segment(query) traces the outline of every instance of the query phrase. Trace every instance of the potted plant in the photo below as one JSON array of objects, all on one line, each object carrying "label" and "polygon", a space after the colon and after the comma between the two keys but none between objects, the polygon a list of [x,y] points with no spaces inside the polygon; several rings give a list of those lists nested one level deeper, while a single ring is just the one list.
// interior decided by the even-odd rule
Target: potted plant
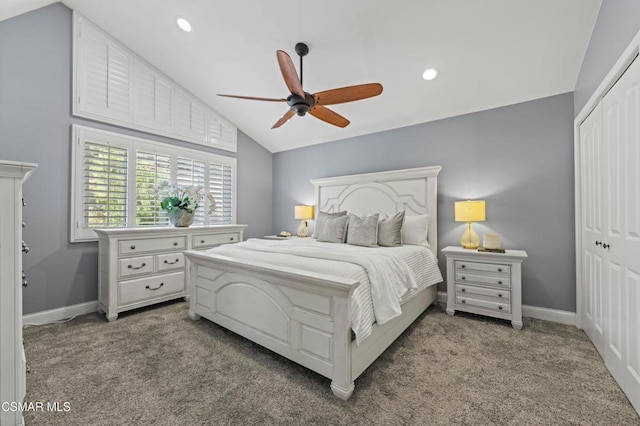
[{"label": "potted plant", "polygon": [[[203,188],[199,186],[182,187],[165,181],[156,187],[156,194],[160,197],[164,197],[160,203],[161,208],[167,212],[171,224],[176,227],[189,227],[193,222],[196,209],[199,208],[203,199]],[[211,214],[216,207],[215,198],[210,194],[206,194],[209,201],[209,214]]]}]

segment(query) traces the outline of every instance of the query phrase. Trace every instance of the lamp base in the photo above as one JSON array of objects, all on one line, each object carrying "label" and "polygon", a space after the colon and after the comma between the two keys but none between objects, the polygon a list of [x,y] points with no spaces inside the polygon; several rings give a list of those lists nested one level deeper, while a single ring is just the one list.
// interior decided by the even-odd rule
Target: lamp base
[{"label": "lamp base", "polygon": [[297,232],[298,237],[303,238],[308,237],[308,231],[307,222],[306,220],[302,220]]},{"label": "lamp base", "polygon": [[480,242],[478,234],[472,229],[471,222],[468,222],[468,227],[462,235],[460,242],[463,248],[468,249],[474,249],[474,250],[478,248]]}]

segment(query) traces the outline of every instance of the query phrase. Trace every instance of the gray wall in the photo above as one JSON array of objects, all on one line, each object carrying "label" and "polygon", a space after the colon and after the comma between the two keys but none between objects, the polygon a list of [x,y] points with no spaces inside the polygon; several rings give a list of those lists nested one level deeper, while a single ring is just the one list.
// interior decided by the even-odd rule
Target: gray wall
[{"label": "gray wall", "polygon": [[[97,299],[97,243],[69,243],[71,124],[76,123],[187,147],[233,156],[227,152],[208,149],[195,145],[71,117],[72,13],[66,6],[57,3],[50,6],[0,22],[0,159],[35,162],[40,166],[25,186],[24,193],[28,205],[23,212],[27,226],[23,234],[32,251],[23,258],[29,285],[24,292],[24,314],[91,301]],[[247,230],[247,236],[265,235],[272,232],[271,187],[272,155],[241,132],[238,136],[238,222],[252,224]],[[261,185],[254,184],[251,178],[261,181]]]},{"label": "gray wall", "polygon": [[595,90],[612,67],[616,61],[640,29],[640,0],[603,0],[587,51],[584,58],[574,92],[574,105],[575,117],[579,113]]},{"label": "gray wall", "polygon": [[[313,188],[308,179],[434,165],[443,165],[438,184],[438,246],[457,245],[465,225],[454,222],[453,201],[470,198],[487,200],[487,221],[473,225],[478,234],[495,233],[500,234],[503,247],[527,250],[529,257],[523,265],[523,304],[575,312],[574,198],[573,175],[573,95],[569,93],[510,106],[364,136],[274,154],[274,227],[276,231],[285,230],[296,231],[298,224],[293,217],[294,204],[313,203]],[[443,272],[445,265],[440,255],[440,265]],[[447,290],[442,284],[439,290]]]}]

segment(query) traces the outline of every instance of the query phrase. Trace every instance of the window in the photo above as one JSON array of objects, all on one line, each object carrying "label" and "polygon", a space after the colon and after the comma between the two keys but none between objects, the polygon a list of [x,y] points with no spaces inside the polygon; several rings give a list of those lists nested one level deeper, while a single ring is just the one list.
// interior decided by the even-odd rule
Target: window
[{"label": "window", "polygon": [[213,194],[216,204],[214,211],[209,216],[209,201],[205,196],[196,212],[194,224],[199,225],[235,223],[235,207],[236,159],[137,138],[110,132],[74,125],[73,129],[72,208],[71,242],[97,239],[92,228],[148,226],[169,226],[168,218],[160,206],[160,200],[154,190],[156,185],[166,181],[182,186],[200,186],[204,188],[204,194]]}]

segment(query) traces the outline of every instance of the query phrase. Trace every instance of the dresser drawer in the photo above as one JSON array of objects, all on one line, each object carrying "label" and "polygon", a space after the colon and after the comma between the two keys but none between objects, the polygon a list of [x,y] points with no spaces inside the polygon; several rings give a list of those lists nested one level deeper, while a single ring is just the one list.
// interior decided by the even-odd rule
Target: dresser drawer
[{"label": "dresser drawer", "polygon": [[509,302],[503,303],[489,300],[479,299],[471,297],[460,296],[456,296],[456,304],[464,307],[485,309],[491,311],[507,313],[507,314],[511,312],[511,306]]},{"label": "dresser drawer", "polygon": [[153,256],[141,256],[139,257],[133,257],[119,260],[119,277],[121,278],[143,274],[153,273]]},{"label": "dresser drawer", "polygon": [[497,264],[489,263],[471,262],[465,261],[456,261],[455,264],[457,273],[458,272],[470,271],[472,273],[482,272],[486,272],[505,275],[510,275],[510,265]]},{"label": "dresser drawer", "polygon": [[156,238],[140,239],[124,240],[119,242],[119,253],[122,255],[155,251],[178,250],[184,250],[186,247],[186,236],[177,236],[175,237],[168,237]]},{"label": "dresser drawer", "polygon": [[507,289],[502,290],[502,289],[491,288],[469,285],[456,284],[456,292],[457,296],[468,297],[478,297],[490,299],[494,299],[498,301],[504,300],[505,303],[509,303],[510,301],[511,292]]},{"label": "dresser drawer", "polygon": [[175,269],[182,269],[185,263],[184,260],[184,255],[181,253],[167,253],[169,254],[156,255],[158,262],[157,272],[164,271]]},{"label": "dresser drawer", "polygon": [[509,276],[498,276],[487,274],[485,275],[477,273],[456,272],[456,283],[462,283],[460,284],[470,283],[474,283],[483,285],[487,285],[504,288],[510,288],[510,280]]},{"label": "dresser drawer", "polygon": [[185,291],[184,272],[177,272],[170,274],[150,277],[120,282],[118,283],[119,289],[119,305],[124,305],[136,302],[155,298]]},{"label": "dresser drawer", "polygon": [[208,234],[196,235],[192,236],[192,247],[195,249],[202,248],[210,246],[214,246],[227,243],[235,243],[239,241],[239,233],[216,233],[214,234]]}]

